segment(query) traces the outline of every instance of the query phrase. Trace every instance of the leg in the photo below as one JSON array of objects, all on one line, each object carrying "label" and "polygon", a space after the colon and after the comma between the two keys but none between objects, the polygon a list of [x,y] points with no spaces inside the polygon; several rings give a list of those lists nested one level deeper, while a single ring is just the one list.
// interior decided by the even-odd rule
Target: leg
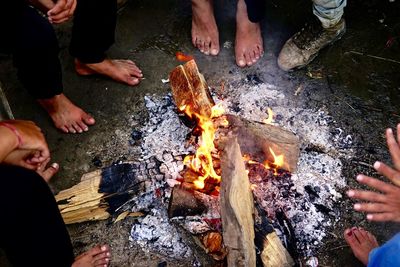
[{"label": "leg", "polygon": [[313,0],[313,12],[318,18],[321,22],[324,28],[328,28],[332,27],[338,23],[342,17],[344,13],[344,8],[347,4],[347,0]]},{"label": "leg", "polygon": [[143,76],[141,70],[137,67],[135,63],[129,60],[112,60],[106,59],[105,53],[114,42],[115,31],[117,15],[117,0],[78,0],[78,4],[75,13],[72,31],[72,37],[70,47],[70,53],[75,59],[75,68],[78,74],[83,75],[101,74],[109,77],[117,81],[125,83],[132,86],[139,83],[139,79]]},{"label": "leg", "polygon": [[214,15],[213,2],[212,0],[192,0],[192,28],[191,32],[193,45],[199,49],[203,53],[207,55],[218,55],[220,50],[219,43],[219,34]]},{"label": "leg", "polygon": [[346,4],[346,0],[313,0],[313,11],[319,20],[315,20],[309,23],[287,41],[281,51],[278,58],[278,64],[280,68],[286,71],[295,68],[300,68],[305,66],[311,62],[318,54],[320,50],[336,41],[345,33],[345,22],[342,17],[344,8]]},{"label": "leg", "polygon": [[371,251],[375,248],[379,246],[379,245],[375,237],[370,233],[360,228],[355,227],[345,230],[344,235],[346,241],[351,248],[354,254],[364,265],[368,265],[368,258]]},{"label": "leg", "polygon": [[249,20],[246,4],[244,0],[238,0],[237,9],[236,19],[237,27],[236,31],[235,52],[235,56],[237,65],[241,67],[250,66],[254,64],[264,53],[263,47],[263,43],[260,26],[259,22],[254,23]]},{"label": "leg", "polygon": [[54,198],[47,184],[37,173],[20,167],[0,165],[0,200],[1,206],[0,210],[6,219],[0,221],[0,245],[4,250],[8,258],[14,267],[36,266],[51,267],[55,266],[66,267],[100,267],[108,266],[110,259],[110,252],[108,246],[97,246],[74,259],[73,250],[68,233]]},{"label": "leg", "polygon": [[0,165],[0,196],[1,210],[4,217],[0,222],[0,246],[3,248],[12,264],[17,267],[21,266],[71,266],[74,260],[72,247],[69,236],[59,212],[56,202],[46,182],[36,173],[19,167]]},{"label": "leg", "polygon": [[94,119],[72,103],[63,93],[62,76],[61,66],[58,56],[59,48],[56,36],[51,24],[34,9],[22,2],[11,6],[5,0],[6,4],[2,3],[1,10],[8,13],[1,17],[5,18],[3,26],[7,27],[5,33],[10,44],[8,46],[9,50],[13,55],[15,65],[18,71],[18,76],[21,82],[27,89],[31,95],[37,99],[40,104],[44,107],[51,117],[56,127],[66,132],[80,132],[88,130],[88,125],[94,124]]}]

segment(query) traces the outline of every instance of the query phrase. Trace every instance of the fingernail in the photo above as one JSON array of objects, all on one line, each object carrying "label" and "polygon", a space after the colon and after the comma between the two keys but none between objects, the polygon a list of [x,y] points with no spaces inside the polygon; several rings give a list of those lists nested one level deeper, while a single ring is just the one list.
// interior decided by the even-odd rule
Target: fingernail
[{"label": "fingernail", "polygon": [[376,169],[380,168],[381,164],[379,161],[376,161],[374,164],[374,168]]},{"label": "fingernail", "polygon": [[354,205],[354,208],[355,210],[359,210],[361,207],[361,205],[357,203],[357,204]]},{"label": "fingernail", "polygon": [[107,247],[106,246],[102,246],[101,249],[102,251],[106,251],[107,249]]},{"label": "fingernail", "polygon": [[372,220],[373,219],[373,215],[371,214],[367,214],[367,218],[368,220]]},{"label": "fingernail", "polygon": [[363,181],[364,178],[363,175],[359,174],[361,175],[357,175],[356,180],[360,182]]},{"label": "fingernail", "polygon": [[348,191],[347,190],[347,194],[349,197],[353,197],[355,194],[356,193],[352,190]]}]

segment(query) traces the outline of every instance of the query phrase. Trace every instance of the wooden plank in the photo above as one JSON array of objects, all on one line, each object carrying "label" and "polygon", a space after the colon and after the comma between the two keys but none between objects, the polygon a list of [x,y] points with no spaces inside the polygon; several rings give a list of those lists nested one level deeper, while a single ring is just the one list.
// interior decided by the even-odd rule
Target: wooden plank
[{"label": "wooden plank", "polygon": [[232,132],[234,136],[236,136],[242,152],[244,154],[250,155],[252,159],[261,163],[266,160],[273,163],[273,157],[270,151],[270,147],[276,155],[284,155],[284,164],[281,168],[293,173],[296,171],[298,159],[300,151],[300,142],[298,137],[291,132],[275,126],[247,120],[233,115],[226,115],[226,118],[229,122],[229,126],[228,130]]},{"label": "wooden plank", "polygon": [[244,266],[249,267],[256,266],[256,260],[254,238],[255,238],[254,229],[253,212],[254,214],[253,196],[251,191],[250,184],[246,171],[239,145],[236,138],[230,138],[222,141],[219,145],[222,150],[221,160],[222,178],[220,194],[221,210],[224,244],[228,251],[227,260],[228,266]]},{"label": "wooden plank", "polygon": [[170,72],[169,79],[173,95],[177,108],[181,108],[185,106],[190,106],[192,111],[198,114],[209,117],[211,116],[211,109],[215,104],[210,95],[207,84],[203,76],[199,71],[197,66],[194,60],[191,60],[184,65],[180,65]]}]

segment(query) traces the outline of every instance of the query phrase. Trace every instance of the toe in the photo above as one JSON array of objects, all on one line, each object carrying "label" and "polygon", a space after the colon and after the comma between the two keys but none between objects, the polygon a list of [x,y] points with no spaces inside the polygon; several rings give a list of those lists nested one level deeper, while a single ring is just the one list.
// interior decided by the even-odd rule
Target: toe
[{"label": "toe", "polygon": [[82,121],[78,121],[77,123],[82,130],[86,132],[87,131],[89,130],[88,126]]},{"label": "toe", "polygon": [[344,233],[344,237],[346,241],[350,246],[353,250],[359,245],[359,243],[354,234],[352,230],[353,229],[346,229]]},{"label": "toe", "polygon": [[52,163],[49,168],[42,172],[42,176],[47,182],[57,173],[59,169],[59,165],[56,163]]},{"label": "toe", "polygon": [[73,133],[74,135],[76,132],[76,131],[72,125],[68,126],[67,125],[68,131],[69,133]]},{"label": "toe", "polygon": [[94,256],[93,259],[94,262],[102,262],[103,264],[107,262],[104,260],[108,260],[107,263],[109,260],[110,256],[110,252],[103,252],[101,253],[100,253]]},{"label": "toe", "polygon": [[59,129],[65,133],[69,133],[69,131],[67,127],[65,126],[61,126],[63,127],[58,127]]},{"label": "toe", "polygon": [[75,123],[73,123],[72,126],[75,130],[77,133],[82,133],[83,131],[83,129],[79,126],[77,122]]},{"label": "toe", "polygon": [[86,125],[94,125],[95,123],[95,119],[91,116],[89,114],[85,113],[82,117],[83,121]]},{"label": "toe", "polygon": [[203,44],[203,42],[199,39],[197,39],[196,42],[196,46],[202,53],[204,51]]},{"label": "toe", "polygon": [[245,55],[245,58],[247,66],[251,66],[253,64],[252,57],[252,53],[247,52]]},{"label": "toe", "polygon": [[361,243],[365,240],[365,238],[362,232],[359,228],[354,228],[353,226],[352,231],[352,232],[358,241]]},{"label": "toe", "polygon": [[246,60],[243,53],[239,54],[236,58],[236,62],[239,67],[244,67],[246,64]]},{"label": "toe", "polygon": [[103,260],[99,260],[94,262],[94,266],[99,267],[109,266],[108,265],[110,260],[108,259],[101,259]]},{"label": "toe", "polygon": [[210,51],[211,55],[215,56],[219,54],[219,44],[215,43],[216,42],[211,42],[211,46],[210,50],[211,49]]},{"label": "toe", "polygon": [[138,82],[140,82],[138,78],[129,76],[129,77],[126,78],[125,81],[128,85],[134,86],[138,84],[140,83]]}]

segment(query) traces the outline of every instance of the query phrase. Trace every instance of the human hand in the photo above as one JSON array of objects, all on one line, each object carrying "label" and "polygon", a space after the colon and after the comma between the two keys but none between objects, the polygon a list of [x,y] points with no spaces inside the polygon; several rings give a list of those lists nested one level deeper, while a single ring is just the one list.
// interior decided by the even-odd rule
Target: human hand
[{"label": "human hand", "polygon": [[379,173],[387,177],[393,184],[387,183],[374,178],[359,174],[356,179],[361,183],[369,186],[379,191],[380,193],[362,190],[349,190],[347,193],[349,197],[356,199],[367,201],[367,203],[356,203],[353,208],[358,211],[367,212],[367,219],[373,221],[389,221],[400,222],[400,144],[400,123],[397,127],[397,141],[391,129],[386,129],[386,137],[389,150],[394,165],[394,169],[381,162],[375,162],[374,167],[377,171]]},{"label": "human hand", "polygon": [[23,150],[11,156],[13,159],[19,161],[23,158],[26,160],[29,159],[29,164],[41,163],[45,160],[50,157],[50,154],[47,143],[43,134],[38,126],[34,123],[30,121],[14,120],[10,120],[1,122],[9,125],[14,128],[16,137],[18,140],[18,144],[17,148],[10,152],[8,155],[17,150]]},{"label": "human hand", "polygon": [[68,20],[73,14],[76,8],[77,2],[77,0],[57,0],[57,1],[53,7],[47,13],[50,22],[55,24],[59,24]]}]

